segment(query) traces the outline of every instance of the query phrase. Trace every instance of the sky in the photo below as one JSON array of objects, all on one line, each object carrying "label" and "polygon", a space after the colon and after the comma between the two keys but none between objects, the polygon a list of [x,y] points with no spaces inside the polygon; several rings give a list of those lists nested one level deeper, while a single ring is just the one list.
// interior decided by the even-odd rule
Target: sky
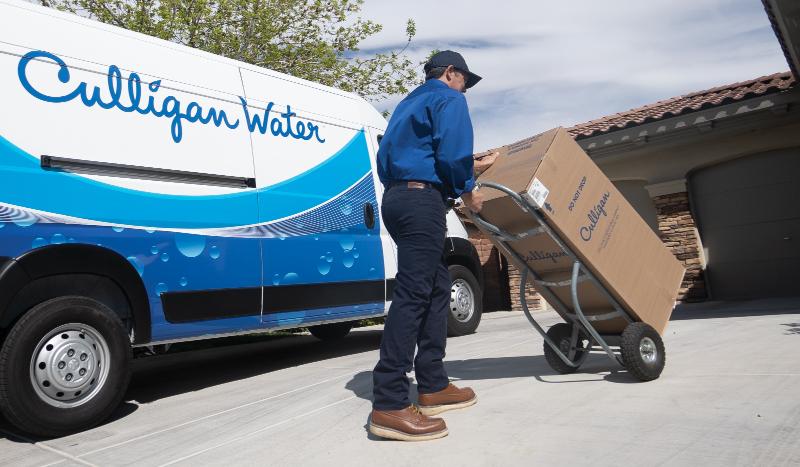
[{"label": "sky", "polygon": [[[760,0],[567,0],[557,1],[479,0],[366,0],[360,15],[384,25],[383,31],[361,42],[361,55],[402,49],[406,42],[405,27],[408,17],[416,20],[417,34],[406,52],[416,63],[424,59],[431,49],[460,51],[471,70],[484,78],[466,93],[474,128],[476,152],[504,145],[560,125],[566,127],[672,97],[787,70],[787,64]],[[373,103],[378,110],[392,110],[402,96]]]}]

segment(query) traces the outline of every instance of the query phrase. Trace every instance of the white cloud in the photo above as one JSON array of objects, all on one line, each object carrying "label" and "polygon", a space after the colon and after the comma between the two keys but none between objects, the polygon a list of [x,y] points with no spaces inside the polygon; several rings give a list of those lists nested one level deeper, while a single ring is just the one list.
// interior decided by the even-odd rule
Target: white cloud
[{"label": "white cloud", "polygon": [[[401,48],[404,43],[405,22],[409,16],[417,22],[417,34],[408,53],[419,61],[433,48],[457,50],[463,54],[471,69],[485,79],[468,93],[476,134],[476,151],[510,142],[557,125],[568,126],[678,95],[782,71],[788,68],[760,1],[754,0],[632,0],[510,1],[420,1],[367,0],[362,15],[384,25],[384,31],[362,43],[362,50]],[[375,104],[380,109],[393,108],[398,98]]]}]

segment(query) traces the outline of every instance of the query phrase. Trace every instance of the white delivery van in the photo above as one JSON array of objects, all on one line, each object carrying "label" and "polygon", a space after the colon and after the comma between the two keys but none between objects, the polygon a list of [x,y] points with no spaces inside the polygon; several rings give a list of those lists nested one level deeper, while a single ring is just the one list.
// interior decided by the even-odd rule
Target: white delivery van
[{"label": "white delivery van", "polygon": [[[396,268],[395,248],[379,217],[382,189],[373,167],[378,141],[387,123],[373,107],[356,95],[58,11],[15,0],[0,0],[0,255],[0,410],[10,422],[26,432],[50,437],[100,424],[122,400],[130,375],[132,348],[269,330],[305,327],[322,340],[343,337],[358,319],[383,316],[388,310]],[[454,282],[450,334],[473,333],[481,315],[481,276],[478,256],[452,212],[446,245]]]}]

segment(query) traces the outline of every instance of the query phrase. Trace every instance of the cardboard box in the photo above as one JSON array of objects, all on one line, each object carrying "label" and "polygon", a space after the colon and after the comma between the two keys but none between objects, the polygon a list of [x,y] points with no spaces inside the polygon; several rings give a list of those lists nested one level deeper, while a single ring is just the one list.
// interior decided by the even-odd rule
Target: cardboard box
[{"label": "cardboard box", "polygon": [[[548,224],[596,276],[625,309],[637,319],[648,323],[663,335],[670,317],[684,273],[684,268],[647,224],[582,149],[563,128],[557,128],[499,149],[500,155],[495,163],[478,178],[479,182],[489,181],[501,184],[524,196],[540,209]],[[571,278],[572,261],[548,235],[542,234],[508,244],[542,279],[552,281]],[[521,210],[508,195],[490,188],[482,188],[485,199],[481,214],[484,219],[507,232],[520,233],[535,227],[536,222],[532,215]],[[578,292],[581,309],[588,315],[602,314],[614,310],[607,298],[590,280],[579,283]],[[621,333],[627,323],[622,318],[592,323],[602,333]],[[573,310],[570,287],[552,289],[569,310]]]}]

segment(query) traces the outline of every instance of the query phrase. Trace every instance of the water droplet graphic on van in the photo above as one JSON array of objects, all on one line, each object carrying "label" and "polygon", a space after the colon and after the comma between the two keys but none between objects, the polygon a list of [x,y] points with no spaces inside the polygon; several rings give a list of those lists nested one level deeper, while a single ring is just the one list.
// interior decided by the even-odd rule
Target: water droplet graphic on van
[{"label": "water droplet graphic on van", "polygon": [[118,233],[120,233],[124,231],[124,228],[120,227],[112,227],[112,230]]},{"label": "water droplet graphic on van", "polygon": [[178,249],[184,256],[192,258],[199,256],[204,250],[206,245],[206,241],[205,237],[193,235],[181,234],[176,234],[175,238],[175,242]]},{"label": "water droplet graphic on van", "polygon": [[47,240],[41,237],[38,237],[32,241],[32,248],[38,248],[44,246],[48,244]]},{"label": "water droplet graphic on van", "polygon": [[286,274],[283,278],[283,282],[289,284],[293,283],[297,283],[299,279],[299,275],[296,273],[291,272]]},{"label": "water droplet graphic on van", "polygon": [[351,268],[354,264],[355,260],[352,250],[348,250],[344,252],[342,260],[342,264],[347,268]]},{"label": "water droplet graphic on van", "polygon": [[157,297],[166,292],[167,292],[168,288],[166,284],[162,282],[161,282],[156,285],[155,292]]},{"label": "water droplet graphic on van", "polygon": [[151,248],[151,253],[155,255],[157,255],[159,253],[159,249],[157,245],[153,245]]},{"label": "water droplet graphic on van", "polygon": [[164,262],[168,262],[170,258],[168,252],[167,254],[166,252],[161,255],[161,261]]},{"label": "water droplet graphic on van", "polygon": [[186,287],[188,285],[188,281],[186,277],[181,277],[179,281],[179,285],[182,287]]},{"label": "water droplet graphic on van", "polygon": [[153,229],[145,229],[145,232],[149,234],[152,234],[156,231]]},{"label": "water droplet graphic on van", "polygon": [[212,246],[209,250],[209,256],[213,259],[217,259],[221,256],[220,249],[216,246]]},{"label": "water droplet graphic on van", "polygon": [[277,285],[276,286],[280,284],[280,276],[279,274],[275,274],[272,281],[273,285]]},{"label": "water droplet graphic on van", "polygon": [[355,239],[354,237],[340,237],[339,243],[343,250],[347,251],[352,249],[354,247]]},{"label": "water droplet graphic on van", "polygon": [[32,216],[30,216],[22,219],[14,220],[13,223],[20,227],[28,227],[36,223],[36,218]]},{"label": "water droplet graphic on van", "polygon": [[5,222],[0,222],[0,228],[1,230],[4,226],[5,228]]},{"label": "water droplet graphic on van", "polygon": [[325,256],[320,256],[318,266],[318,270],[321,275],[326,275],[330,272],[331,268],[331,264],[327,261],[327,257]]},{"label": "water droplet graphic on van", "polygon": [[359,259],[360,254],[357,249],[358,248],[353,247],[352,250],[353,257],[357,259],[358,257]]},{"label": "water droplet graphic on van", "polygon": [[144,267],[135,256],[130,256],[126,258],[134,267],[140,276],[143,276],[144,271]]},{"label": "water droplet graphic on van", "polygon": [[62,234],[54,234],[51,238],[51,243],[55,245],[62,244],[66,243],[66,237]]},{"label": "water droplet graphic on van", "polygon": [[331,252],[329,250],[326,254],[325,259],[328,263],[332,263],[333,261],[333,257]]},{"label": "water droplet graphic on van", "polygon": [[350,215],[352,212],[352,206],[348,203],[341,205],[340,209],[343,215]]}]

